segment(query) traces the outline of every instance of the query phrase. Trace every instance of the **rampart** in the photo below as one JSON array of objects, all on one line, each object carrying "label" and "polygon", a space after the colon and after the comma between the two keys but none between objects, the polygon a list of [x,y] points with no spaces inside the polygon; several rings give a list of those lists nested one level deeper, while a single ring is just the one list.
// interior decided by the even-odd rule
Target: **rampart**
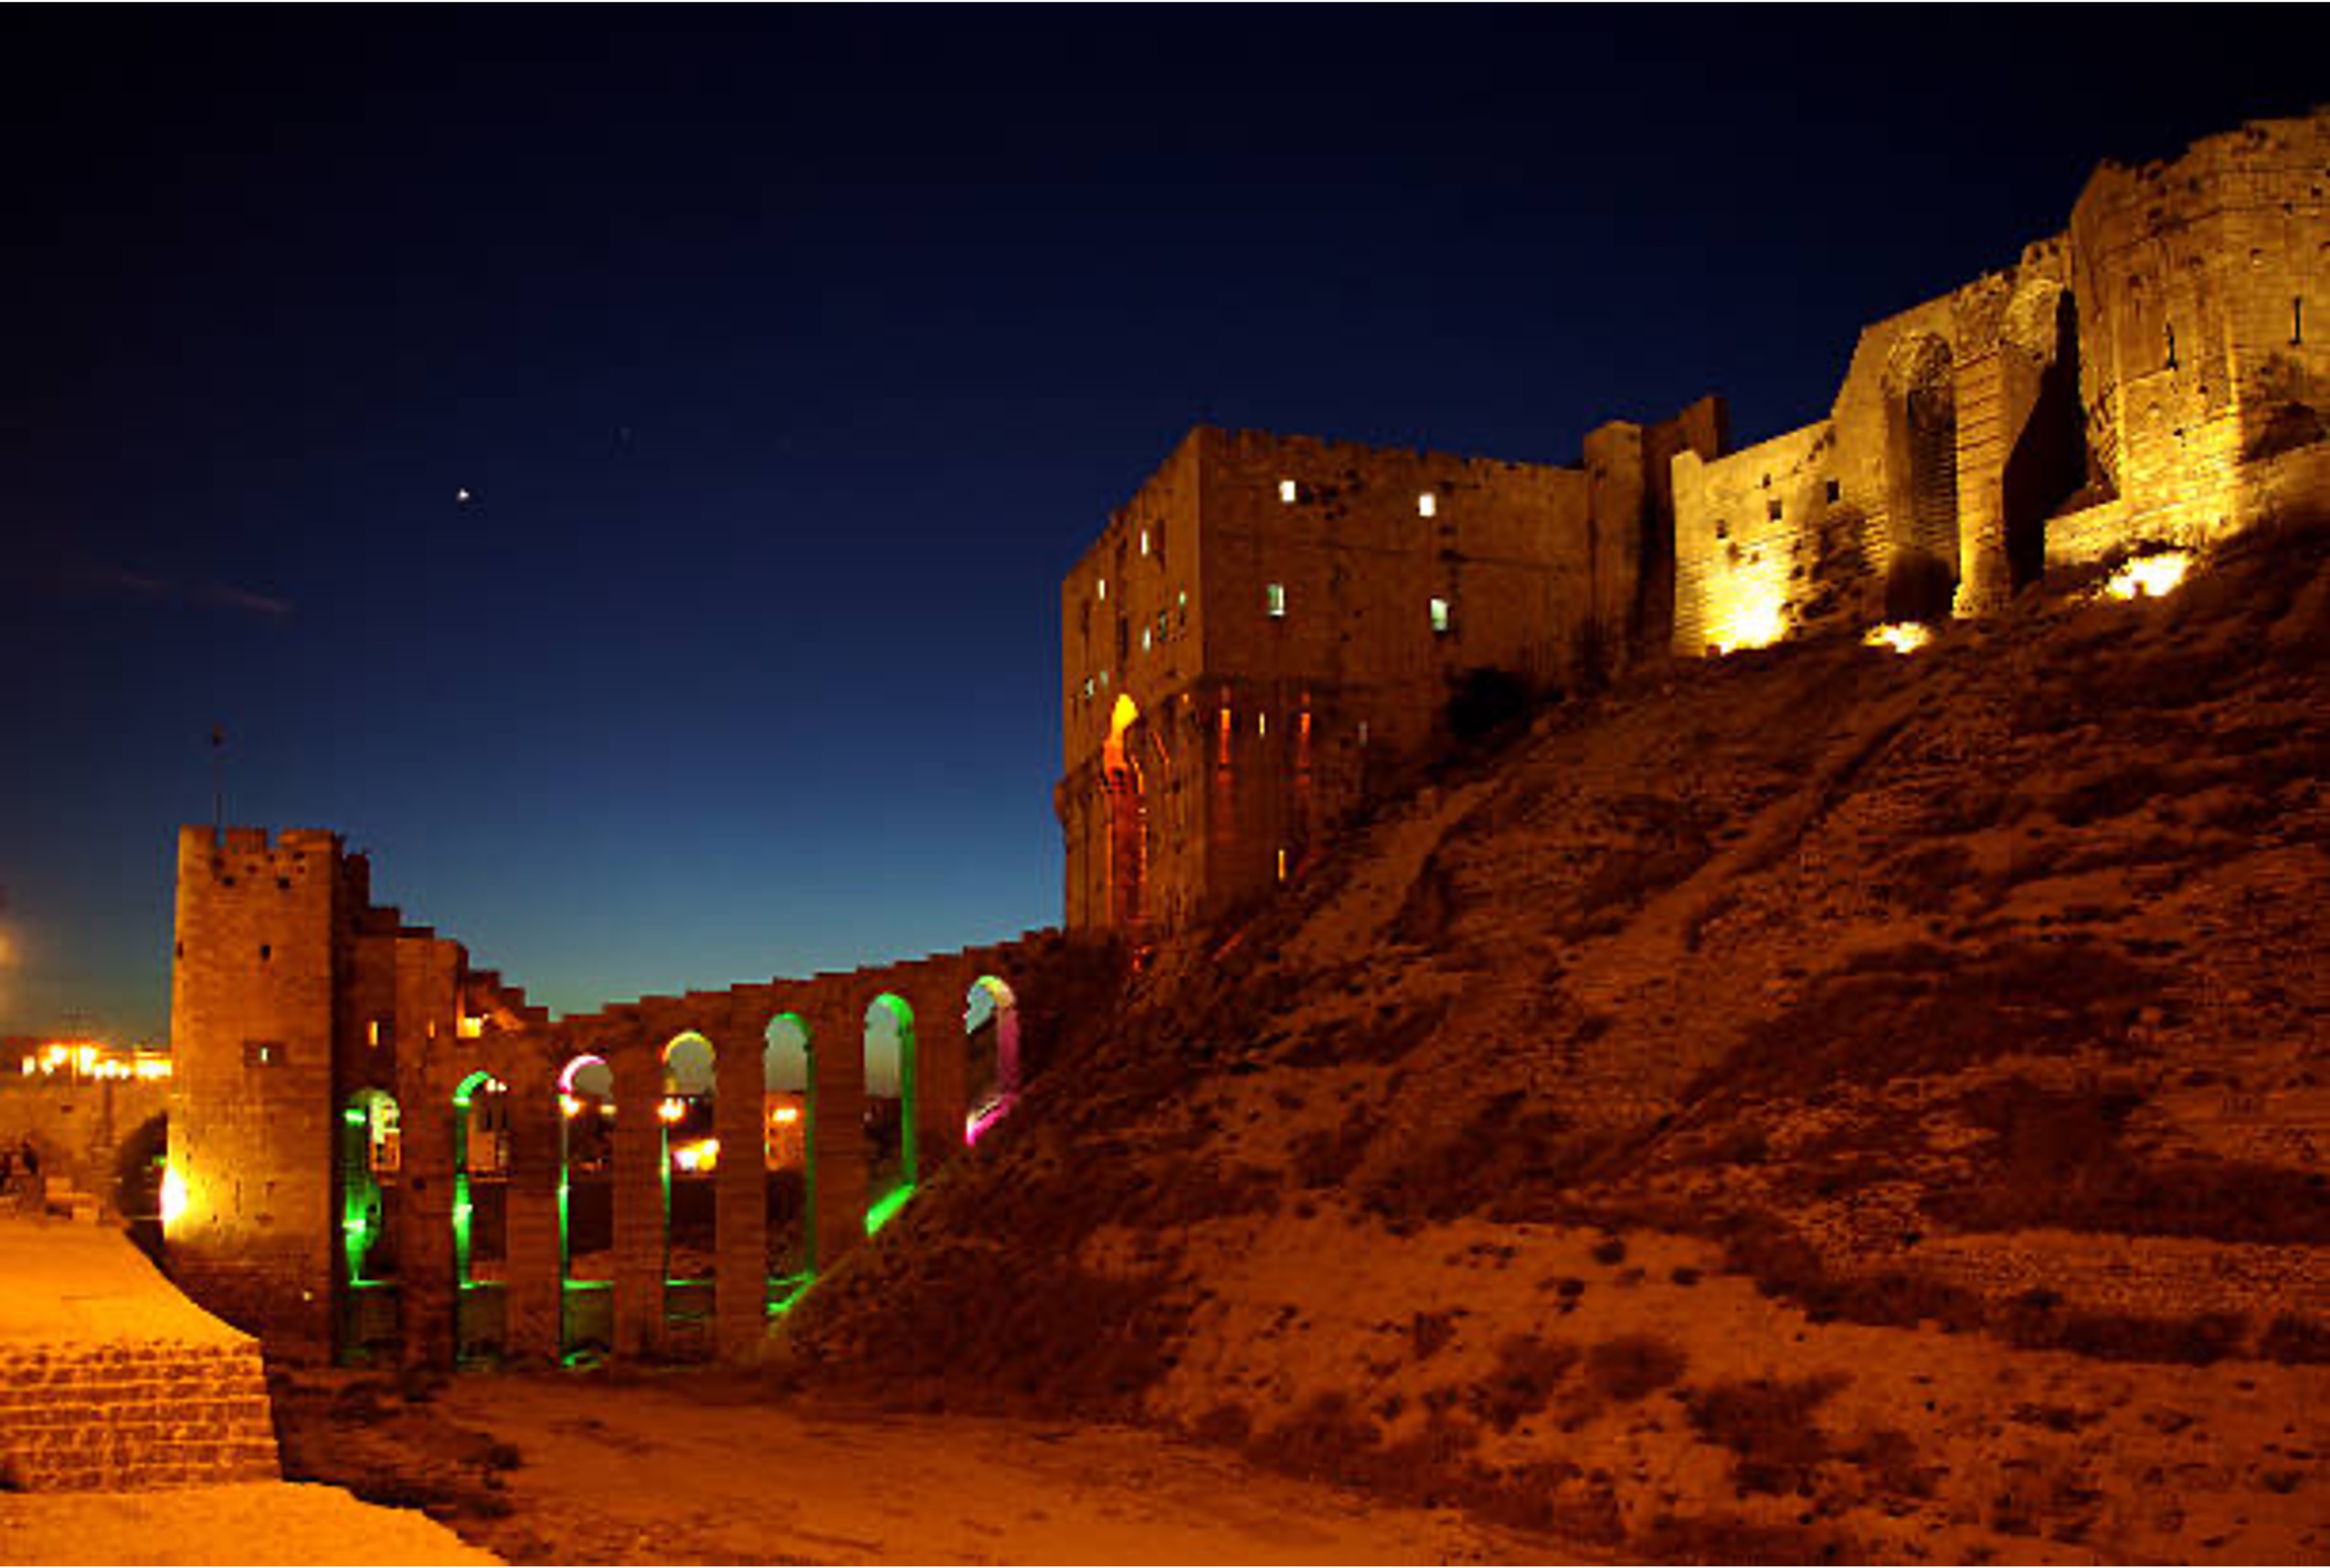
[{"label": "rampart", "polygon": [[639,1000],[556,1021],[452,942],[370,903],[368,865],[327,832],[186,829],[180,833],[166,1241],[173,1272],[199,1301],[290,1354],[544,1361],[581,1352],[751,1356],[777,1312],[1009,1108],[1070,1010],[1116,975],[1107,952],[1049,933],[859,970]]}]

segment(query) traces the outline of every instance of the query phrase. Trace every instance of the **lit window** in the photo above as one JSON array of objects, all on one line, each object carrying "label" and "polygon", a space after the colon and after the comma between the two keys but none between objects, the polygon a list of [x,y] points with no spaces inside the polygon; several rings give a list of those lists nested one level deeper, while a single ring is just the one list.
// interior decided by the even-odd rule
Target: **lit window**
[{"label": "lit window", "polygon": [[458,1020],[457,1033],[460,1038],[473,1039],[482,1037],[485,1021],[482,1016],[462,1015]]},{"label": "lit window", "polygon": [[1266,584],[1266,613],[1273,618],[1284,618],[1286,614],[1286,594],[1284,585],[1276,582]]},{"label": "lit window", "polygon": [[1436,515],[1436,498],[1433,493],[1427,492],[1419,494],[1417,499],[1418,515],[1425,517],[1431,517]]},{"label": "lit window", "polygon": [[1139,532],[1139,552],[1144,557],[1149,554],[1149,535],[1148,530],[1144,529]]},{"label": "lit window", "polygon": [[367,1027],[367,1045],[376,1047],[381,1044],[382,1031],[381,1022],[376,1019],[369,1021]]},{"label": "lit window", "polygon": [[1450,629],[1450,603],[1446,598],[1434,597],[1429,601],[1431,629],[1435,633],[1446,633]]},{"label": "lit window", "polygon": [[1283,503],[1292,504],[1298,500],[1298,482],[1290,478],[1284,478],[1279,481],[1278,489],[1279,498]]},{"label": "lit window", "polygon": [[1287,856],[1286,848],[1282,846],[1276,850],[1276,879],[1284,883],[1287,874]]},{"label": "lit window", "polygon": [[1266,737],[1267,732],[1267,713],[1257,713],[1257,728],[1258,736]]},{"label": "lit window", "polygon": [[1105,690],[1108,687],[1110,681],[1109,672],[1104,668],[1099,673],[1098,679],[1100,687]]},{"label": "lit window", "polygon": [[1107,597],[1107,585],[1105,577],[1098,580],[1096,597],[1104,602]]},{"label": "lit window", "polygon": [[1144,652],[1151,652],[1152,644],[1151,630],[1145,626],[1141,633],[1141,646]]}]

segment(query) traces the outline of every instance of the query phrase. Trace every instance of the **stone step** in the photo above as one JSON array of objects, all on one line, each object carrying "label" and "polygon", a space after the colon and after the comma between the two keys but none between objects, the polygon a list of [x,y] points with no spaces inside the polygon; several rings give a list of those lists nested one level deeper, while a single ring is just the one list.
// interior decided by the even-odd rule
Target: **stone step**
[{"label": "stone step", "polygon": [[257,1342],[200,1343],[161,1340],[105,1343],[0,1346],[0,1490],[122,1490],[279,1478],[280,1469],[261,1357]]}]

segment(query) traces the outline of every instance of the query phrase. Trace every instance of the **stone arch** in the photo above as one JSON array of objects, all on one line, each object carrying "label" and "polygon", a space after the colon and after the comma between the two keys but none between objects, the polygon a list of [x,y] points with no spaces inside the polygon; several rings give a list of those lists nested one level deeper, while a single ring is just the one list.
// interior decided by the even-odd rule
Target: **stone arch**
[{"label": "stone arch", "polygon": [[667,1323],[709,1328],[713,1314],[713,1290],[718,1261],[715,1171],[720,1151],[716,1131],[717,1054],[705,1034],[690,1029],[674,1035],[661,1050],[662,1092],[657,1107],[662,1213],[662,1275]]},{"label": "stone arch", "polygon": [[167,1112],[157,1112],[140,1122],[121,1141],[115,1152],[112,1173],[115,1209],[128,1223],[131,1240],[158,1266],[162,1264],[161,1189],[167,1154]]},{"label": "stone arch", "polygon": [[1020,1016],[1016,995],[1005,981],[992,975],[983,975],[972,982],[966,996],[965,1030],[969,1083],[969,1106],[964,1132],[966,1145],[975,1145],[985,1133],[1010,1113],[1021,1088]]},{"label": "stone arch", "polygon": [[917,1142],[918,1082],[914,1015],[909,1002],[895,992],[886,991],[874,998],[865,1012],[863,1057],[868,1205],[864,1224],[868,1235],[879,1230],[911,1196],[918,1178]]},{"label": "stone arch", "polygon": [[561,1312],[560,1344],[563,1358],[608,1353],[613,1342],[612,1296],[614,1260],[614,1171],[612,1125],[617,1107],[612,1070],[605,1058],[592,1052],[573,1056],[558,1074],[559,1149],[558,1220]]},{"label": "stone arch", "polygon": [[402,1160],[400,1107],[395,1097],[382,1088],[369,1087],[354,1090],[342,1107],[336,1163],[340,1200],[337,1224],[343,1297],[339,1345],[345,1360],[365,1361],[387,1351],[397,1342],[397,1218]]},{"label": "stone arch", "polygon": [[814,1280],[816,1251],[816,1159],[817,1098],[815,1046],[807,1022],[799,1012],[788,1011],[771,1017],[764,1029],[762,1128],[768,1303],[772,1310],[786,1310]]},{"label": "stone arch", "polygon": [[451,1097],[453,1190],[450,1210],[454,1263],[454,1345],[457,1362],[503,1351],[508,1254],[509,1129],[507,1083],[482,1068],[465,1076]]},{"label": "stone arch", "polygon": [[1954,363],[1949,343],[1933,333],[1917,333],[1902,338],[1889,357],[1884,382],[1890,503],[1890,567],[1886,589],[1888,620],[1937,620],[1949,616],[1961,574]]},{"label": "stone arch", "polygon": [[1139,705],[1128,694],[1118,693],[1112,709],[1110,728],[1102,749],[1102,782],[1107,808],[1107,915],[1111,927],[1129,936],[1139,930],[1147,913],[1148,838],[1146,792],[1137,738],[1128,736],[1142,717]]}]

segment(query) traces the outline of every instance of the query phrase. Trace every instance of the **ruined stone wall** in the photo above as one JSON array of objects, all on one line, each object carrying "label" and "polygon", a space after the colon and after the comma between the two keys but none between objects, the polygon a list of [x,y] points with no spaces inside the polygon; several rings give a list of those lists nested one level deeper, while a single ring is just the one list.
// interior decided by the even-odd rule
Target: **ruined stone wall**
[{"label": "ruined stone wall", "polygon": [[[798,1012],[810,1028],[814,1079],[816,1266],[827,1267],[863,1238],[869,1200],[864,1137],[866,1009],[885,993],[904,1001],[915,1022],[918,1179],[927,1181],[963,1150],[971,1105],[966,1013],[973,985],[991,977],[1014,993],[1011,1028],[1021,1061],[1039,1064],[1050,1031],[1114,962],[1108,952],[1052,932],[883,967],[635,1001],[556,1023],[492,971],[472,969],[462,947],[370,904],[368,867],[328,832],[232,831],[221,841],[197,827],[181,832],[174,1017],[178,1071],[170,1087],[171,1164],[184,1181],[188,1205],[166,1231],[171,1270],[196,1300],[296,1356],[389,1345],[413,1364],[449,1366],[463,1350],[547,1361],[575,1341],[574,1308],[562,1283],[563,1181],[559,1074],[577,1054],[598,1054],[615,1073],[617,1118],[612,1338],[620,1353],[756,1354],[771,1309],[762,1160],[767,1030],[778,1014]],[[745,1154],[716,1171],[717,1273],[707,1311],[666,1280],[663,1149],[654,1108],[666,1091],[662,1052],[681,1033],[698,1033],[715,1049],[717,1137]],[[339,1138],[341,1113],[365,1088],[393,1094],[401,1113],[393,1273],[353,1289],[346,1264],[344,1158],[363,1146]],[[455,1244],[460,1165],[455,1096],[481,1072],[507,1086],[506,1253],[491,1278],[461,1281]],[[606,1314],[607,1293],[585,1307]]]},{"label": "ruined stone wall", "polygon": [[1860,630],[1882,621],[1992,611],[2042,569],[2044,519],[2084,483],[2091,470],[2071,387],[2077,352],[2060,238],[2028,246],[2016,265],[1864,328],[1827,418],[1712,462],[1685,452],[1671,462],[1677,523],[1674,652],[1689,657],[1831,630]]},{"label": "ruined stone wall", "polygon": [[186,1205],[167,1229],[172,1270],[193,1295],[228,1320],[288,1346],[320,1351],[330,1343],[333,1217],[330,1176],[335,1115],[334,1069],[337,940],[349,895],[337,840],[329,832],[291,831],[272,841],[259,830],[186,828],[179,832],[172,1015],[174,1070],[169,1097],[169,1162]]},{"label": "ruined stone wall", "polygon": [[[587,1309],[605,1312],[616,1355],[752,1358],[765,1342],[773,1305],[761,1149],[768,1025],[789,1012],[805,1023],[816,1090],[812,1112],[815,1268],[823,1271],[864,1240],[870,1192],[862,1126],[867,1008],[885,994],[904,1001],[916,1035],[917,1179],[927,1182],[965,1150],[969,1073],[963,1018],[970,988],[986,976],[1002,980],[1019,1000],[1022,1053],[1042,1054],[1026,1033],[1047,1016],[1047,1000],[1075,993],[1098,956],[1051,931],[1016,940],[864,969],[640,1000],[560,1020],[504,1014],[475,1035],[452,1035],[403,1078],[408,1101],[405,1181],[452,1192],[451,1097],[469,1075],[486,1070],[508,1085],[513,1147],[508,1245],[492,1340],[498,1354],[522,1363],[551,1362],[587,1333],[561,1270],[558,1076],[577,1056],[596,1055],[612,1069],[615,1101],[613,1277]],[[663,1052],[684,1034],[700,1035],[715,1051],[714,1120],[724,1155],[715,1173],[715,1255],[709,1293],[666,1279],[663,1148],[652,1110],[664,1093]],[[404,1359],[440,1366],[452,1360],[461,1314],[485,1304],[479,1291],[457,1287],[450,1202],[406,1204],[397,1311]],[[447,1136],[415,1137],[412,1107],[422,1107]]]},{"label": "ruined stone wall", "polygon": [[2204,545],[2249,523],[2232,503],[2239,468],[2323,440],[2330,400],[2330,109],[2302,119],[2262,122],[2198,143],[2181,158],[2132,169],[2106,163],[2089,182],[2072,211],[2073,281],[2081,333],[2081,397],[2102,466],[2127,509],[2123,525],[2129,537]]},{"label": "ruined stone wall", "polygon": [[[1834,627],[1855,630],[1886,620],[1992,613],[2046,568],[2154,542],[2208,544],[2305,502],[2318,484],[2316,452],[2330,430],[2330,354],[2315,316],[2330,286],[2330,110],[2303,119],[2261,122],[2199,143],[2182,158],[2134,170],[2104,164],[2075,204],[2069,232],[2029,245],[2016,264],[1864,329],[1827,420],[1716,463],[1674,460],[1678,553],[1673,649],[1689,656]],[[1807,476],[1822,467],[1820,499],[1756,493]]]},{"label": "ruined stone wall", "polygon": [[1674,461],[1677,570],[1672,639],[1678,652],[1700,653],[1761,646],[1848,620],[1865,609],[1867,519],[1859,508],[1843,500],[1836,427],[1826,420],[1709,462],[1688,451]]}]

